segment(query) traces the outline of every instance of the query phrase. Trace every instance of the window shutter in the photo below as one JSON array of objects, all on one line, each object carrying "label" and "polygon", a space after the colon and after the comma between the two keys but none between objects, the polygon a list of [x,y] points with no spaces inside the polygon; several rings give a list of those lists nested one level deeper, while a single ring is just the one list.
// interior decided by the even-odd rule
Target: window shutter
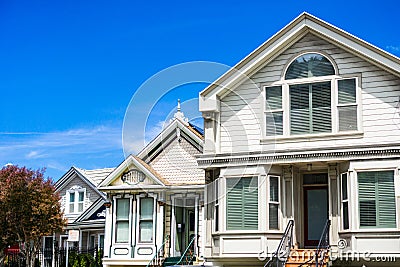
[{"label": "window shutter", "polygon": [[309,89],[309,85],[291,85],[289,89],[290,89],[290,124],[291,134],[305,134],[310,132],[310,116]]},{"label": "window shutter", "polygon": [[396,208],[394,186],[394,171],[378,171],[376,172],[362,172],[358,173],[360,216],[360,226],[369,227],[392,228],[396,227],[396,213],[394,212]]},{"label": "window shutter", "polygon": [[241,179],[229,178],[227,180],[227,230],[258,230],[258,187],[257,183],[252,183],[252,179],[258,179],[255,177],[253,178],[239,178]]},{"label": "window shutter", "polygon": [[356,91],[356,79],[352,78],[353,79],[348,79],[338,80],[338,101],[339,107],[338,105],[339,119],[339,131],[353,131],[357,130],[357,114]]},{"label": "window shutter", "polygon": [[379,186],[378,189],[378,197],[379,195],[378,207],[379,225],[382,227],[396,227],[396,211],[395,213],[396,208],[394,186],[394,175],[393,171],[386,171],[384,172],[377,172],[377,181]]},{"label": "window shutter", "polygon": [[311,84],[312,102],[312,133],[320,133],[331,132],[332,127],[331,126],[331,86],[330,82],[325,82],[321,83]]}]

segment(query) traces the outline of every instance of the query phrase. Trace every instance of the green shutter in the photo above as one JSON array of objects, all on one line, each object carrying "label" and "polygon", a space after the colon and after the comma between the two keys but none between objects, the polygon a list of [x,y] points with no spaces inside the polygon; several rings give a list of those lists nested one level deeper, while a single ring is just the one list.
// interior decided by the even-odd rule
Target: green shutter
[{"label": "green shutter", "polygon": [[266,101],[267,105],[266,109],[267,109],[266,120],[266,136],[283,135],[283,112],[278,110],[282,109],[282,86],[275,86],[273,87],[266,87]]},{"label": "green shutter", "polygon": [[321,83],[291,85],[289,88],[290,100],[290,123],[291,135],[300,134],[323,133],[332,131],[331,112],[331,82],[319,82]]},{"label": "green shutter", "polygon": [[252,178],[242,178],[238,179],[234,178],[227,178],[227,230],[258,230],[258,187],[257,182],[254,183],[253,178],[256,181],[256,177]]},{"label": "green shutter", "polygon": [[378,171],[376,172],[358,172],[359,196],[360,228],[361,227],[396,228],[396,213],[394,212],[396,208],[394,188],[394,171]]}]

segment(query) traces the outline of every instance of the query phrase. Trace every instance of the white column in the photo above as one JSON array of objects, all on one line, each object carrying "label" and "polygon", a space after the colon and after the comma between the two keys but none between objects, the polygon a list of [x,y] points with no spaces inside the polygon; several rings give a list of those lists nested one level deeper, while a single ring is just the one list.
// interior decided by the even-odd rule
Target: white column
[{"label": "white column", "polygon": [[[111,204],[111,207],[107,208],[106,209],[105,225],[104,238],[104,257],[110,257],[110,249],[112,242],[112,228],[113,230],[112,223],[112,217],[113,207]],[[115,203],[114,201],[113,205]]]},{"label": "white column", "polygon": [[195,234],[194,247],[194,251],[195,255],[198,255],[198,246],[197,248],[198,242],[197,243],[198,237],[198,197],[196,197],[195,200],[195,207],[194,205],[195,213]]}]

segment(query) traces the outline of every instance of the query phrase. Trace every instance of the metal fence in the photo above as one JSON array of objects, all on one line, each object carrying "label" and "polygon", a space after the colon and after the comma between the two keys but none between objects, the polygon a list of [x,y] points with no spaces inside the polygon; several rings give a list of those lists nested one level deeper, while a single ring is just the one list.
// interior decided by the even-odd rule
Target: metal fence
[{"label": "metal fence", "polygon": [[1,265],[5,267],[79,267],[101,267],[102,265],[103,250],[100,248],[87,249],[77,248],[72,247],[68,249],[68,266],[66,265],[67,253],[67,248],[48,248],[41,250],[36,253],[34,266],[27,266],[25,257],[22,253],[18,252],[10,252],[6,253],[2,264]]}]

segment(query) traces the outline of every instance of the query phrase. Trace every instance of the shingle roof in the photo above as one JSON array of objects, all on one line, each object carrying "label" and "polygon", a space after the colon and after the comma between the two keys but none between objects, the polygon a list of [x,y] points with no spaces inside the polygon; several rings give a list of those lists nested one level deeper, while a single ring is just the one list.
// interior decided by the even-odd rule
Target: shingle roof
[{"label": "shingle roof", "polygon": [[91,183],[93,183],[96,187],[116,168],[107,168],[88,170],[75,167],[80,172],[88,179],[89,179]]}]

